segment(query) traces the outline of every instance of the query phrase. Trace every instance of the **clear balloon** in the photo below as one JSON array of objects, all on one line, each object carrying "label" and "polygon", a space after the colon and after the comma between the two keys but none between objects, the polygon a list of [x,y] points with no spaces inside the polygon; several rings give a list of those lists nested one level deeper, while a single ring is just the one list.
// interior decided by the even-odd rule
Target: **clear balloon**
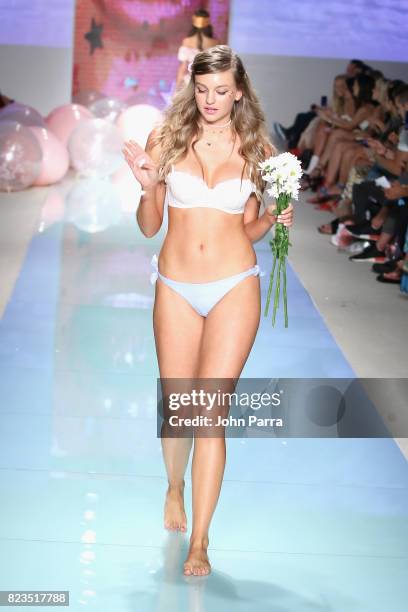
[{"label": "clear balloon", "polygon": [[73,223],[77,228],[88,233],[95,233],[103,231],[111,226],[119,223],[122,217],[120,197],[109,179],[105,178],[93,177],[80,180],[72,187],[66,198],[66,220]]},{"label": "clear balloon", "polygon": [[142,104],[152,106],[156,108],[161,111],[165,108],[166,102],[160,93],[155,92],[157,91],[139,91],[128,98],[126,101],[127,106],[132,106]]},{"label": "clear balloon", "polygon": [[15,121],[25,126],[34,126],[45,127],[45,121],[41,114],[35,109],[30,106],[24,104],[13,102],[0,110],[0,121],[6,120],[7,121]]},{"label": "clear balloon", "polygon": [[34,185],[39,186],[54,184],[63,178],[69,167],[69,156],[66,148],[51,131],[44,128],[34,126],[29,128],[36,138],[42,151],[42,161],[40,175],[34,180]]},{"label": "clear balloon", "polygon": [[85,107],[88,107],[97,101],[106,97],[105,95],[99,92],[93,91],[85,90],[80,92],[73,97],[73,103],[81,105]]},{"label": "clear balloon", "polygon": [[46,121],[47,128],[51,130],[63,144],[67,145],[69,139],[73,131],[82,120],[93,118],[93,114],[85,107],[77,104],[68,104],[56,108],[47,116]]},{"label": "clear balloon", "polygon": [[105,119],[113,123],[116,123],[117,118],[124,109],[127,108],[127,103],[115,98],[106,98],[98,100],[89,106],[89,110],[93,113],[95,117]]},{"label": "clear balloon", "polygon": [[82,121],[80,125],[73,131],[68,143],[68,149],[72,167],[78,171],[82,176],[105,176],[110,174],[123,164],[124,160],[122,152],[123,140],[119,129],[108,121],[104,119],[88,119]]},{"label": "clear balloon", "polygon": [[42,153],[41,148],[36,138],[30,129],[17,122],[11,121],[0,121],[0,191],[17,191],[25,189],[33,184],[36,179],[40,174],[42,161]]},{"label": "clear balloon", "polygon": [[156,125],[162,121],[162,113],[155,107],[142,104],[139,105],[132,106],[123,111],[119,117],[116,123],[125,141],[132,139],[136,141],[140,146],[145,147],[149,133]]}]

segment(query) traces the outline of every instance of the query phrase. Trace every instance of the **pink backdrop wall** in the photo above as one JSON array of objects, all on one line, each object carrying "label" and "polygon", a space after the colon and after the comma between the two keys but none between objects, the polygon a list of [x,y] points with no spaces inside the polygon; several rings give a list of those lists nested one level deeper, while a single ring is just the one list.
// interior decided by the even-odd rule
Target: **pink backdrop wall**
[{"label": "pink backdrop wall", "polygon": [[153,94],[169,91],[175,78],[178,65],[177,50],[183,38],[187,36],[191,25],[191,16],[197,8],[205,8],[210,12],[215,38],[228,45],[229,0],[210,0],[206,2],[198,0],[180,0],[176,1],[164,0],[77,0],[75,19],[73,83],[73,97],[81,91],[96,91],[125,100],[138,92],[145,92]]}]

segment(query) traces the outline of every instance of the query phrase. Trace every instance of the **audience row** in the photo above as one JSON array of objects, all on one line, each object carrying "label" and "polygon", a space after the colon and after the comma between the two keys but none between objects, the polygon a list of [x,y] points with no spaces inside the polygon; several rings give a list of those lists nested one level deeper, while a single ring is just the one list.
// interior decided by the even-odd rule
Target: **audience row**
[{"label": "audience row", "polygon": [[401,291],[408,293],[408,84],[400,80],[388,80],[382,73],[359,60],[350,60],[345,73],[334,78],[332,97],[329,104],[323,96],[320,105],[313,105],[310,110],[297,116],[292,126],[286,128],[276,122],[273,127],[275,140],[279,146],[299,156],[304,170],[302,189],[317,193],[307,200],[322,210],[331,210],[335,215],[334,220],[318,227],[319,233],[332,235],[331,242],[340,249],[349,251],[350,260],[356,262],[370,262],[379,282],[401,285]]}]

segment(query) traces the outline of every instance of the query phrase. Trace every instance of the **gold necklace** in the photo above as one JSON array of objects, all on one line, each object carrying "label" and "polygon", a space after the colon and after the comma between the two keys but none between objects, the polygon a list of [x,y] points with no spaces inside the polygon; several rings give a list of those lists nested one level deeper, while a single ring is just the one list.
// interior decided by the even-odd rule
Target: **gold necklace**
[{"label": "gold necklace", "polygon": [[[230,125],[232,120],[230,119],[226,124],[219,126],[213,126],[213,128],[205,131],[202,125],[201,126],[203,129],[204,134],[206,133],[221,134],[224,132],[226,127]],[[208,141],[208,137],[204,136],[204,141],[206,145],[211,146],[215,142],[218,140],[212,141]],[[218,128],[215,131],[214,128]]]}]

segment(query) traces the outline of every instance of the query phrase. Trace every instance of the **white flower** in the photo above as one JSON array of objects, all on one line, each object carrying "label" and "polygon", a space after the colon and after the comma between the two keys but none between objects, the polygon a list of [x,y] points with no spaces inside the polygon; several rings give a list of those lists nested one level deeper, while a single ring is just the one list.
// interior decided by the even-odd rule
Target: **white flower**
[{"label": "white flower", "polygon": [[267,190],[268,194],[276,198],[282,193],[289,194],[292,198],[297,199],[300,186],[299,182],[302,175],[302,171],[301,164],[297,157],[287,151],[279,155],[271,157],[259,163],[259,167],[262,171],[262,178],[270,185],[270,189]]}]

